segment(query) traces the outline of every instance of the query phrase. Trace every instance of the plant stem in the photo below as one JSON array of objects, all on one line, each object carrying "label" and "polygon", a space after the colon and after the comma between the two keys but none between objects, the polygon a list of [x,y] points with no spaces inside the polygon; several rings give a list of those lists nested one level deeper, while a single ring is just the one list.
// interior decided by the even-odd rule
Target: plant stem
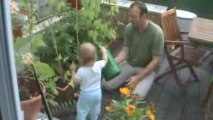
[{"label": "plant stem", "polygon": [[79,32],[78,34],[79,29],[79,25],[78,21],[79,17],[78,2],[80,1],[76,0],[76,23],[77,27],[76,31],[77,45],[77,54],[79,54]]},{"label": "plant stem", "polygon": [[53,38],[54,48],[56,53],[58,65],[59,65],[60,70],[62,70],[62,66],[59,58],[59,54],[56,40],[54,33],[52,29],[52,23],[50,23],[49,19],[48,22],[50,26],[49,26],[52,38]]},{"label": "plant stem", "polygon": [[32,9],[30,6],[32,6],[32,3],[28,3],[30,2],[28,1],[23,0],[24,4],[25,2],[25,7],[26,7],[29,13],[28,20],[27,21],[29,26],[28,30],[29,28],[29,36],[30,44],[31,52],[34,53],[32,46],[32,33],[33,29],[34,25],[33,27],[33,22],[31,16],[29,15],[33,14]]},{"label": "plant stem", "polygon": [[46,99],[43,92],[39,82],[38,78],[36,74],[36,72],[33,65],[31,65],[33,72],[34,75],[36,80],[37,85],[39,89],[39,91],[41,95],[42,99],[42,103],[44,104],[44,107],[48,117],[48,120],[52,120],[52,115],[50,111],[49,107],[46,101]]}]

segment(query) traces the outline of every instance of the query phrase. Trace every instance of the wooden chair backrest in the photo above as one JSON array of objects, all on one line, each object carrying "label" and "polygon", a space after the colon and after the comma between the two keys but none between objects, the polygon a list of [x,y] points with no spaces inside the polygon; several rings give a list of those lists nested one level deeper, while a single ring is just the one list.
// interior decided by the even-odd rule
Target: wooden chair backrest
[{"label": "wooden chair backrest", "polygon": [[161,18],[162,20],[162,27],[164,34],[165,40],[171,40],[175,41],[176,40],[182,40],[181,37],[180,28],[179,30],[178,22],[176,14],[176,9],[174,8],[172,9],[171,9],[162,14]]}]

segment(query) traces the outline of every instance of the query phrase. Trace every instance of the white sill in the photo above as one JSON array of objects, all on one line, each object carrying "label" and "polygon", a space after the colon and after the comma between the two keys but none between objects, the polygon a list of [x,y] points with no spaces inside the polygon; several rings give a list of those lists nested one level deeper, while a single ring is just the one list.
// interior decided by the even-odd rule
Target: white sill
[{"label": "white sill", "polygon": [[[35,27],[33,29],[32,34],[35,34],[50,26],[52,24],[59,21],[62,17],[51,17],[35,25]],[[27,37],[30,35],[25,33],[23,36],[23,37]]]}]

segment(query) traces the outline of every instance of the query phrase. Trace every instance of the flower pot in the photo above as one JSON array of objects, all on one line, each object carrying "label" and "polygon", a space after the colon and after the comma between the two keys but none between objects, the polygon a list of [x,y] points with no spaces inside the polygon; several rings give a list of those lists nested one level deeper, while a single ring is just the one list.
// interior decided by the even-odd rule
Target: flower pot
[{"label": "flower pot", "polygon": [[36,120],[37,116],[37,115],[39,112],[41,108],[42,104],[42,102],[41,95],[38,96],[33,98],[29,100],[21,101],[21,109],[23,110],[24,114],[24,120]]},{"label": "flower pot", "polygon": [[14,28],[13,27],[12,31],[14,38],[21,37],[22,37],[23,33],[22,30],[22,26],[18,26]]},{"label": "flower pot", "polygon": [[21,11],[22,14],[26,16],[31,17],[29,10],[25,8],[22,8]]},{"label": "flower pot", "polygon": [[[24,120],[36,120],[37,118],[37,116],[42,106],[42,100],[41,95],[36,95],[38,96],[32,96],[30,99],[21,101],[21,109],[23,110],[24,114]],[[25,85],[30,88],[35,90],[35,91],[39,93],[38,91],[38,87],[35,80],[33,78],[27,77],[21,77],[17,78],[19,79],[19,88],[27,87]],[[43,92],[45,92],[45,88],[43,84],[42,83]],[[28,92],[30,93],[28,94],[34,94],[32,93]]]},{"label": "flower pot", "polygon": [[83,7],[82,6],[80,2],[80,0],[67,0],[68,3],[71,8],[74,8],[79,10]]},{"label": "flower pot", "polygon": [[67,83],[65,86],[61,88],[62,87],[57,87],[57,89],[59,92],[63,92],[67,91],[70,87],[69,83],[68,85]]},{"label": "flower pot", "polygon": [[72,100],[72,98],[73,88],[67,83],[69,82],[64,82],[64,81],[60,79],[57,81],[57,85],[56,89],[58,90],[58,94],[55,99],[58,103],[65,102],[63,101],[68,101]]}]

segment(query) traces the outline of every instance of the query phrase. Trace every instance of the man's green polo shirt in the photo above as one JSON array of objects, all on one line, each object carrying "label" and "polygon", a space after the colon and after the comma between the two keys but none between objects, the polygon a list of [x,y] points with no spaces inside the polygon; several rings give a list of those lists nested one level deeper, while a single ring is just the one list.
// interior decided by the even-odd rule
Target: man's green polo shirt
[{"label": "man's green polo shirt", "polygon": [[136,66],[144,67],[152,60],[152,56],[155,55],[161,55],[163,54],[164,42],[164,37],[162,29],[156,24],[150,21],[149,20],[149,24],[147,28],[144,32],[140,33],[136,28],[135,29],[131,23],[130,23],[125,27],[124,34],[124,46],[125,46],[129,47],[128,57],[127,59],[128,61],[131,65]]}]

